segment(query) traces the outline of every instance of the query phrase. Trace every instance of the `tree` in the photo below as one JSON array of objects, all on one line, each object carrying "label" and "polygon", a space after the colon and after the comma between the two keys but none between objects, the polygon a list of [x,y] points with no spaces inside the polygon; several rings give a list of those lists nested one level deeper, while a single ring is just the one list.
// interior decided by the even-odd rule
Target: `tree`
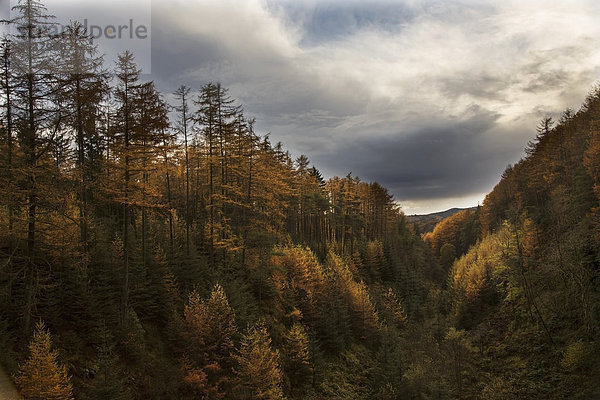
[{"label": "tree", "polygon": [[30,357],[20,366],[16,381],[17,385],[20,389],[25,400],[73,400],[72,385],[68,376],[66,367],[58,362],[58,351],[51,348],[51,336],[49,331],[45,327],[41,320],[37,325],[32,339],[29,345]]},{"label": "tree", "polygon": [[190,197],[190,176],[189,145],[188,131],[190,123],[192,120],[188,102],[189,98],[190,88],[182,85],[174,92],[178,102],[175,108],[179,118],[176,124],[177,133],[183,136],[185,163],[185,208],[184,217],[186,225],[186,253],[189,257],[190,245],[190,226],[191,222]]},{"label": "tree", "polygon": [[56,53],[56,40],[50,33],[55,24],[43,4],[35,0],[21,0],[13,9],[17,17],[10,22],[15,25],[17,32],[12,38],[11,62],[15,79],[15,87],[12,105],[15,112],[14,125],[18,127],[19,146],[22,153],[20,184],[25,198],[26,220],[26,296],[23,328],[25,332],[29,331],[32,313],[36,303],[37,283],[39,272],[36,260],[39,244],[40,193],[51,186],[41,187],[48,168],[48,154],[55,142],[55,137],[59,129],[62,116],[54,101],[53,95],[57,89],[57,75],[52,61]]},{"label": "tree", "polygon": [[201,130],[207,147],[208,181],[208,215],[207,230],[209,249],[209,262],[212,267],[215,263],[215,253],[217,247],[226,249],[230,232],[230,228],[225,215],[225,201],[228,197],[228,180],[230,153],[233,134],[232,124],[240,109],[233,104],[234,100],[230,98],[228,91],[219,84],[209,83],[202,87],[195,104],[198,108],[194,116],[194,120]]},{"label": "tree", "polygon": [[142,263],[145,271],[149,264],[148,229],[148,211],[155,210],[163,207],[162,201],[156,188],[150,181],[151,176],[157,169],[158,159],[164,145],[164,137],[163,133],[168,127],[168,111],[166,103],[162,100],[159,93],[156,89],[152,81],[138,86],[134,93],[133,109],[134,123],[131,130],[132,146],[131,150],[133,173],[136,174],[132,189],[136,189],[132,196],[133,203],[141,210],[142,246]]},{"label": "tree", "polygon": [[184,311],[185,325],[184,337],[186,350],[183,362],[184,378],[193,392],[210,399],[221,399],[230,391],[229,377],[231,373],[232,361],[230,356],[234,348],[233,338],[237,331],[234,314],[221,285],[216,283],[208,299],[202,300],[196,291],[191,293]]},{"label": "tree", "polygon": [[8,231],[12,235],[14,226],[15,191],[16,187],[13,176],[15,144],[13,120],[13,106],[12,101],[14,88],[13,75],[11,68],[11,44],[9,38],[3,38],[0,44],[1,58],[1,75],[0,86],[4,101],[3,108],[5,109],[3,122],[5,126],[3,128],[6,145],[6,157],[2,160],[5,173],[1,175],[2,179],[2,187],[6,189],[6,194],[3,198],[7,207],[8,217]]},{"label": "tree", "polygon": [[306,386],[310,383],[312,371],[311,370],[310,340],[305,328],[302,324],[296,323],[289,330],[285,336],[285,345],[284,362],[285,376],[288,378],[291,392],[300,396],[304,393]]},{"label": "tree", "polygon": [[240,350],[234,357],[238,365],[235,370],[239,383],[238,391],[242,399],[274,400],[283,399],[282,387],[282,374],[279,359],[279,351],[273,349],[271,339],[264,324],[261,324],[249,329],[242,339]]},{"label": "tree", "polygon": [[107,329],[104,326],[101,331],[101,336],[102,342],[98,349],[97,368],[93,381],[92,398],[95,400],[102,400],[106,399],[117,400],[127,400],[131,398],[125,387],[126,385],[125,378],[119,366],[119,358],[115,353],[111,342],[111,338]]},{"label": "tree", "polygon": [[391,287],[387,289],[389,290],[384,294],[383,299],[383,303],[386,319],[388,326],[394,326],[398,328],[402,328],[406,324],[407,320],[407,315],[401,301]]},{"label": "tree", "polygon": [[130,240],[129,235],[131,206],[133,202],[131,191],[131,171],[133,139],[132,132],[134,125],[134,110],[135,90],[140,87],[138,82],[140,71],[135,64],[133,54],[127,51],[117,57],[116,74],[118,82],[114,92],[119,107],[116,114],[116,128],[120,146],[117,149],[119,156],[119,167],[123,174],[123,186],[117,190],[117,201],[123,206],[123,228],[122,232],[124,269],[123,274],[120,319],[123,323],[128,307],[129,297],[130,251]]},{"label": "tree", "polygon": [[78,172],[77,178],[79,187],[78,196],[80,239],[82,243],[87,244],[88,238],[88,222],[91,172],[91,164],[95,152],[92,147],[98,142],[98,134],[96,121],[100,104],[107,91],[104,74],[101,70],[103,62],[102,56],[97,56],[97,46],[92,43],[84,26],[75,21],[62,33],[60,50],[61,54],[60,61],[61,90],[60,95],[63,108],[66,112],[65,123],[75,139],[76,147],[76,164]]},{"label": "tree", "polygon": [[448,271],[456,258],[456,249],[454,245],[450,243],[446,243],[441,246],[439,251],[440,255],[439,260],[440,265],[443,267],[444,271]]}]

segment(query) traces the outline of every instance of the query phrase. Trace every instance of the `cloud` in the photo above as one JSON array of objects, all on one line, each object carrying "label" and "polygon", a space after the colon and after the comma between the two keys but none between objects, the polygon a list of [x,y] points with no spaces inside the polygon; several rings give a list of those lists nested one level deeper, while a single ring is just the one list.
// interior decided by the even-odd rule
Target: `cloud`
[{"label": "cloud", "polygon": [[595,1],[528,1],[408,0],[338,1],[328,0],[290,1],[181,0],[167,3],[153,2],[153,78],[168,91],[183,83],[196,88],[208,81],[220,81],[245,107],[247,113],[257,117],[257,127],[290,148],[295,155],[306,153],[326,175],[344,175],[350,171],[369,180],[377,180],[390,188],[400,202],[438,205],[473,198],[491,189],[505,165],[518,160],[539,119],[546,113],[558,113],[567,107],[577,107],[600,72],[600,28],[596,20],[600,7]]},{"label": "cloud", "polygon": [[[401,199],[422,200],[470,196],[484,192],[488,187],[490,180],[495,179],[505,166],[516,149],[509,143],[498,143],[497,138],[504,133],[497,125],[498,114],[475,107],[464,119],[447,120],[447,119],[430,120],[427,127],[413,127],[412,131],[389,135],[373,141],[366,137],[337,144],[335,157],[328,163],[333,170],[359,171],[363,178],[370,180],[377,180],[387,187]],[[316,161],[327,157],[329,152],[317,153]]]}]

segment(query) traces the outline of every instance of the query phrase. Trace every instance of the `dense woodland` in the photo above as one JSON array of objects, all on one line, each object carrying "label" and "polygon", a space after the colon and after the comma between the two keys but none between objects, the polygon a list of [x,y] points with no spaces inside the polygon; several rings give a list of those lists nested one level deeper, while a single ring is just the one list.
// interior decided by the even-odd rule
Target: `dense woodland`
[{"label": "dense woodland", "polygon": [[199,88],[181,87],[164,96],[150,83],[142,80],[133,55],[126,51],[114,62],[104,61],[76,22],[60,35],[52,36],[52,18],[40,2],[27,0],[16,6],[13,32],[1,46],[0,251],[0,363],[25,399],[429,399],[600,398],[600,232],[600,90],[594,89],[579,111],[567,110],[557,123],[545,117],[521,162],[507,169],[498,184],[477,210],[465,210],[441,222],[431,233],[420,236],[385,188],[350,175],[325,180],[305,155],[294,159],[281,145],[254,131],[254,121],[220,84],[208,83]]}]

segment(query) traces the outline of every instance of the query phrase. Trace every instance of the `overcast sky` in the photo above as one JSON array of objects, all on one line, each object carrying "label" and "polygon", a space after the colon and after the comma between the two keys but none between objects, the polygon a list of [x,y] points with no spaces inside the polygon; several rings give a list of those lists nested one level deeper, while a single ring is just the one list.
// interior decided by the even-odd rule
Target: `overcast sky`
[{"label": "overcast sky", "polygon": [[535,126],[545,114],[558,116],[567,106],[577,109],[600,75],[600,7],[597,0],[534,1],[529,0],[457,1],[390,0],[386,1],[268,0],[152,0],[151,77],[163,92],[169,93],[182,84],[197,88],[209,81],[219,81],[244,105],[247,115],[256,117],[260,133],[272,132],[272,141],[280,141],[296,156],[305,153],[326,177],[352,172],[365,180],[378,181],[390,189],[407,214],[437,211],[452,207],[475,206],[490,191],[507,165],[518,160],[527,141],[535,135]]}]

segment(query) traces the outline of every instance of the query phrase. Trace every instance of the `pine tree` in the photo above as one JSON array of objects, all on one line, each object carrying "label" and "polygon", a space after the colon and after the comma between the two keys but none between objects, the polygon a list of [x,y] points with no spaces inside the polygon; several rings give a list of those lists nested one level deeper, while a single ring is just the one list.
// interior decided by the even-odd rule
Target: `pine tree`
[{"label": "pine tree", "polygon": [[30,357],[20,366],[16,381],[17,385],[20,389],[21,393],[25,400],[73,400],[72,386],[65,366],[58,363],[58,350],[51,350],[51,335],[42,322],[38,322],[33,337],[29,345]]},{"label": "pine tree", "polygon": [[239,382],[238,390],[243,399],[276,400],[283,399],[282,384],[282,374],[279,361],[279,352],[273,349],[270,337],[265,326],[260,323],[257,327],[250,328],[242,340],[240,350],[235,356],[238,365],[235,371]]}]

